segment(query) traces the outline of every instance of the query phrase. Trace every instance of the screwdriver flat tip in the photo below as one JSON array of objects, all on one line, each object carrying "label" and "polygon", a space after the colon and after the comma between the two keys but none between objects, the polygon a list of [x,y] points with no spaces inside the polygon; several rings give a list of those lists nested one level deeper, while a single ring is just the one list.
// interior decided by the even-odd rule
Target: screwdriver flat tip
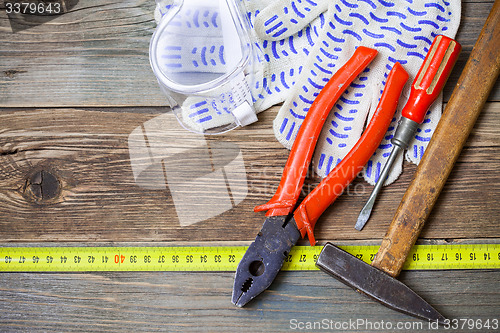
[{"label": "screwdriver flat tip", "polygon": [[369,220],[373,206],[373,202],[368,202],[363,208],[360,213],[356,222],[355,227],[356,230],[361,231],[364,227],[368,220]]},{"label": "screwdriver flat tip", "polygon": [[369,219],[377,197],[382,188],[385,181],[390,171],[392,166],[398,155],[403,149],[403,148],[396,144],[393,144],[393,148],[389,157],[371,194],[365,205],[361,211],[358,217],[355,227],[356,230],[361,231]]}]

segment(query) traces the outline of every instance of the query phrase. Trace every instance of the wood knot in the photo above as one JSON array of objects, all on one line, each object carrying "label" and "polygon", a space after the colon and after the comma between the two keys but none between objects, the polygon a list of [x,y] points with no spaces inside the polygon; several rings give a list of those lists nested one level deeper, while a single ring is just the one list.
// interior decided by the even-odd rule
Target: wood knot
[{"label": "wood knot", "polygon": [[18,74],[25,73],[28,71],[16,70],[8,70],[3,72],[5,77],[7,77],[11,79],[14,79],[17,75]]},{"label": "wood knot", "polygon": [[48,202],[55,198],[59,195],[60,191],[60,183],[57,177],[51,172],[45,170],[41,170],[36,172],[29,177],[27,179],[24,193],[31,199],[38,203]]}]

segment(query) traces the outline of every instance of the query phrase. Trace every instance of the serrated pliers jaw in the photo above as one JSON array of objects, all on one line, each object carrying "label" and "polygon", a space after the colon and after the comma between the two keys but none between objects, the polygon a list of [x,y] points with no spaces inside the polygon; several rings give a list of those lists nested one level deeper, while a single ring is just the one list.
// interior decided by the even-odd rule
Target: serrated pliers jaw
[{"label": "serrated pliers jaw", "polygon": [[240,307],[242,307],[269,287],[279,272],[292,247],[296,244],[301,235],[297,228],[292,216],[273,216],[267,217],[260,232],[248,249],[237,267],[232,296],[232,303]]}]

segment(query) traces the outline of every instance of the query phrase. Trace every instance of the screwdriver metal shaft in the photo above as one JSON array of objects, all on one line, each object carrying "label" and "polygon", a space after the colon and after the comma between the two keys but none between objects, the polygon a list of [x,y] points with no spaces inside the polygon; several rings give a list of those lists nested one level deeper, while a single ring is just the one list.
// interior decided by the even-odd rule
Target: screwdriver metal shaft
[{"label": "screwdriver metal shaft", "polygon": [[355,225],[355,229],[361,231],[364,226],[368,220],[370,216],[376,199],[383,186],[384,182],[388,175],[394,162],[399,154],[403,149],[397,146],[393,146],[390,157],[387,162],[382,171],[378,181],[375,186],[369,198],[360,213],[358,217],[357,221]]},{"label": "screwdriver metal shaft", "polygon": [[403,117],[397,129],[394,137],[391,141],[393,148],[389,157],[367,202],[361,211],[356,222],[355,229],[361,231],[369,218],[377,197],[382,188],[385,181],[398,155],[406,149],[415,132],[418,127],[418,123],[407,118]]},{"label": "screwdriver metal shaft", "polygon": [[367,202],[361,211],[354,229],[361,230],[367,222],[370,216],[377,196],[380,192],[385,181],[399,153],[407,149],[410,142],[413,138],[418,126],[423,122],[426,112],[439,95],[457,59],[461,49],[460,44],[446,36],[438,35],[434,40],[423,63],[412,84],[409,99],[402,111],[402,117],[395,134],[391,141],[393,148],[388,160],[385,165],[379,178]]}]

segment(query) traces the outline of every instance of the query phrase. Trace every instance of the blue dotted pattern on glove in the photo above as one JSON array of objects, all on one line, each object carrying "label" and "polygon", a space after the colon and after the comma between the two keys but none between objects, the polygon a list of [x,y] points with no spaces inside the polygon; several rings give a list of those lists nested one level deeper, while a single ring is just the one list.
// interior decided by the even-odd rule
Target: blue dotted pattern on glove
[{"label": "blue dotted pattern on glove", "polygon": [[[287,95],[287,91],[291,89],[294,85],[298,76],[302,73],[303,66],[301,61],[290,61],[290,57],[304,59],[309,55],[311,50],[317,42],[320,30],[324,28],[326,22],[323,14],[292,36],[286,34],[287,29],[278,29],[282,26],[279,15],[275,15],[264,22],[265,28],[270,32],[277,31],[272,35],[279,36],[287,36],[279,40],[261,40],[256,46],[263,52],[264,58],[264,62],[270,65],[275,71],[264,76],[262,81],[256,82],[255,87],[257,90],[262,88],[262,92],[257,96],[253,103],[261,101],[268,107],[272,105],[283,101]],[[315,6],[316,2],[305,0],[300,1],[292,1],[293,5],[289,8],[287,6],[283,7],[284,14],[291,10],[302,13],[309,11],[309,6]],[[247,11],[247,16],[253,28],[260,11]],[[266,104],[266,99],[271,99],[273,103]],[[240,0],[244,2],[251,3],[251,0]]]},{"label": "blue dotted pattern on glove", "polygon": [[[326,84],[337,66],[336,61],[344,50],[352,45],[364,45],[382,50],[387,54],[383,77],[386,78],[394,63],[399,62],[403,65],[416,59],[422,62],[432,42],[427,36],[429,29],[442,34],[447,30],[446,23],[450,20],[445,17],[451,14],[439,3],[448,4],[443,1],[429,1],[425,3],[424,8],[429,9],[437,9],[438,14],[431,18],[428,11],[412,9],[413,1],[407,0],[408,5],[403,13],[394,10],[395,4],[391,2],[363,0],[357,3],[341,0],[335,7],[332,21],[326,25],[326,38],[319,47],[319,51],[315,56],[313,67],[307,75],[307,79],[302,87],[301,92],[297,98],[303,103],[292,102],[288,114],[279,126],[279,132],[288,140],[293,140],[298,130],[297,124],[302,122],[319,90]],[[334,137],[339,148],[345,148],[350,149],[343,140],[349,138],[350,132],[352,128],[351,124],[360,109],[366,88],[365,83],[369,78],[371,68],[367,68],[345,93],[340,99],[340,103],[336,104],[333,111],[335,115],[327,134],[324,138],[329,145],[333,144]],[[326,175],[340,162],[340,158],[334,159],[333,155],[323,152],[319,157],[317,166],[322,175]],[[392,148],[391,139],[397,126],[396,118],[394,118],[387,134],[376,153],[388,157]],[[382,167],[379,161],[374,166],[371,161],[367,164],[366,175],[370,178],[374,177],[377,182]],[[390,20],[379,14],[382,6],[386,16],[395,16],[400,22],[398,27],[383,25]],[[418,131],[416,139],[422,142],[427,142],[432,134],[430,129],[423,131]],[[368,5],[373,9],[368,16],[364,16],[358,11],[349,10]],[[404,23],[408,16],[417,16],[418,26],[410,26]],[[423,146],[414,145],[414,154],[423,154]],[[406,50],[403,58],[396,58],[395,52],[402,49]],[[365,26],[360,33],[353,31],[352,26]],[[402,39],[408,35],[412,36],[413,42],[407,42],[408,38]],[[395,43],[389,43],[388,39],[395,40]],[[435,37],[436,33],[432,32],[430,36]],[[386,84],[383,80],[382,86]]]},{"label": "blue dotted pattern on glove", "polygon": [[[294,15],[290,15],[289,22],[294,25],[298,25],[300,19],[305,19],[307,15],[313,8],[318,6],[318,2],[313,1],[309,0],[299,0],[295,1],[291,1],[289,6],[284,5],[283,10],[283,15],[288,16],[290,12]],[[264,22],[266,30],[265,32],[274,38],[279,38],[285,35],[289,30],[283,21],[280,15],[276,14]]]}]

